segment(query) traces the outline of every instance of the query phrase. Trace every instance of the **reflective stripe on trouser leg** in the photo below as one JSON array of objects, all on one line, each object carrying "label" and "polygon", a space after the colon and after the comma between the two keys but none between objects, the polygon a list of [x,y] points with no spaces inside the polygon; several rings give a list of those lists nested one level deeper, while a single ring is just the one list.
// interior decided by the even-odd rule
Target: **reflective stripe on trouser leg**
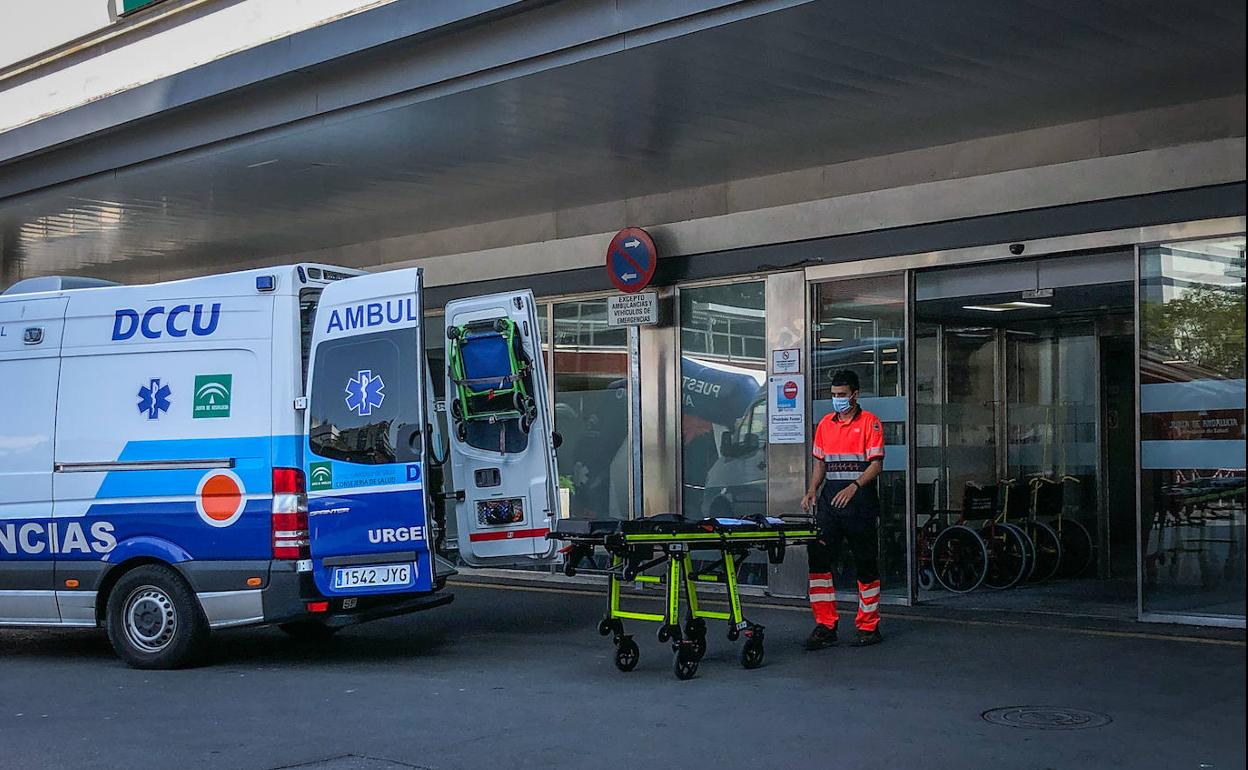
[{"label": "reflective stripe on trouser leg", "polygon": [[879,579],[868,583],[858,582],[859,598],[859,606],[855,621],[856,627],[862,631],[872,631],[877,628],[879,621],[879,604],[881,585]]},{"label": "reflective stripe on trouser leg", "polygon": [[832,574],[833,573],[809,573],[809,598],[814,615],[816,623],[830,627],[836,624],[837,620],[836,597]]}]

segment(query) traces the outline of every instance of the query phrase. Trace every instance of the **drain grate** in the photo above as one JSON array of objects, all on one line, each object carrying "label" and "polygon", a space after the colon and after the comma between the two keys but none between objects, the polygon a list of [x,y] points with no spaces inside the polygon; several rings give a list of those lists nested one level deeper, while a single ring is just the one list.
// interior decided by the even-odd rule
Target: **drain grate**
[{"label": "drain grate", "polygon": [[983,712],[981,716],[986,721],[992,724],[1017,728],[1047,730],[1073,730],[1100,727],[1111,723],[1112,719],[1107,715],[1084,710],[1062,707],[1013,706],[993,709]]}]

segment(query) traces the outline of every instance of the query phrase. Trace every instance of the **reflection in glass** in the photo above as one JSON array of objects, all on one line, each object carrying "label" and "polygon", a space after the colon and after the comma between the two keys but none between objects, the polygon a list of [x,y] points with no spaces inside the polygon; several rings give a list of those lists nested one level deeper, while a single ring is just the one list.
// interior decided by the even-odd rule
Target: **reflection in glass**
[{"label": "reflection in glass", "polygon": [[[766,513],[767,464],[765,383],[766,379],[764,282],[755,281],[681,290],[680,295],[682,513],[695,520],[707,516],[741,516]],[[741,580],[753,584],[766,583],[766,560],[755,552],[745,561]]]},{"label": "reflection in glass", "polygon": [[1243,616],[1245,593],[1245,239],[1241,237],[1165,245],[1142,250],[1140,268],[1140,383],[1141,474],[1140,507],[1143,556],[1143,610],[1149,612]]},{"label": "reflection in glass", "polygon": [[690,289],[681,291],[682,509],[686,517],[765,514],[767,470],[766,443],[764,283],[760,281]]},{"label": "reflection in glass", "polygon": [[628,458],[628,409],[627,388],[628,366],[627,329],[607,327],[606,299],[594,299],[557,303],[553,306],[555,407],[555,424],[564,441],[558,451],[562,488],[569,491],[570,517],[586,519],[625,519],[629,517]]},{"label": "reflection in glass", "polygon": [[886,442],[884,469],[876,484],[880,495],[879,560],[883,593],[904,595],[909,591],[906,572],[905,503],[906,468],[905,329],[905,280],[903,275],[825,282],[814,287],[812,410],[812,428],[832,410],[829,389],[834,373],[845,368],[859,375],[861,407],[875,414],[883,424]]}]

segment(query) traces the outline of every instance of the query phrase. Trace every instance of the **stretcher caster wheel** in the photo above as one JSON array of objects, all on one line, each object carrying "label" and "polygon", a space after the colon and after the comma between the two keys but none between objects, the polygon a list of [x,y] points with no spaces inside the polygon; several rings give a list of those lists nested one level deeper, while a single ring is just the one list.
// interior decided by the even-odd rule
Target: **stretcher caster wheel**
[{"label": "stretcher caster wheel", "polygon": [[681,680],[687,680],[692,678],[696,675],[699,664],[699,660],[691,646],[693,645],[681,645],[676,652],[673,663],[673,670],[676,677]]},{"label": "stretcher caster wheel", "polygon": [[743,645],[741,653],[741,663],[744,668],[749,669],[755,669],[760,667],[763,663],[765,650],[761,639],[754,638],[749,640]]},{"label": "stretcher caster wheel", "polygon": [[635,641],[627,637],[620,641],[617,646],[614,660],[616,668],[623,672],[628,672],[633,670],[637,665],[639,661],[639,648]]},{"label": "stretcher caster wheel", "polygon": [[508,327],[506,319],[498,318],[493,321],[493,330],[499,334],[506,332]]},{"label": "stretcher caster wheel", "polygon": [[689,642],[689,644],[697,660],[700,661],[705,655],[707,648],[707,644],[705,636],[698,637],[692,637]]},{"label": "stretcher caster wheel", "polygon": [[740,630],[734,627],[728,629],[727,635],[727,639],[732,642],[734,642],[738,640],[740,636]]},{"label": "stretcher caster wheel", "polygon": [[672,624],[665,624],[658,629],[657,636],[659,643],[665,643],[673,640],[679,642],[682,638],[680,626]]},{"label": "stretcher caster wheel", "polygon": [[617,638],[623,636],[623,624],[617,619],[607,617],[603,617],[598,625],[598,633],[604,637],[614,633]]}]

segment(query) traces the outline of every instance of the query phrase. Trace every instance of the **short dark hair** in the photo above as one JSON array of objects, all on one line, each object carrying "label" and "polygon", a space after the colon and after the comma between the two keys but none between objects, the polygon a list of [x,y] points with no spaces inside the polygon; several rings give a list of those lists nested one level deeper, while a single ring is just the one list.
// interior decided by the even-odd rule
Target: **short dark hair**
[{"label": "short dark hair", "polygon": [[856,373],[851,370],[846,369],[842,369],[835,372],[832,376],[830,383],[831,386],[848,386],[852,392],[860,391],[860,382]]}]

